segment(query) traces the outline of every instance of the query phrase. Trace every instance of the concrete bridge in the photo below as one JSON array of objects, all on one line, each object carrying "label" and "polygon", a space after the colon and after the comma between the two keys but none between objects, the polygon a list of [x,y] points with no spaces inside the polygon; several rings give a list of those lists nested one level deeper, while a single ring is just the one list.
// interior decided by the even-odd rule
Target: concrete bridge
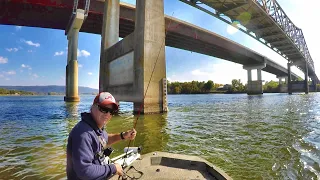
[{"label": "concrete bridge", "polygon": [[[297,76],[273,61],[256,52],[209,31],[169,16],[164,15],[163,0],[157,0],[137,1],[137,7],[126,4],[119,4],[119,0],[110,0],[106,2],[96,1],[91,1],[90,6],[81,1],[76,4],[71,0],[61,0],[57,1],[43,0],[5,0],[0,3],[0,23],[5,24],[49,28],[66,30],[68,40],[68,55],[66,71],[66,101],[78,101],[78,73],[77,56],[78,32],[101,34],[102,38],[100,65],[99,91],[109,91],[113,93],[118,101],[134,101],[134,111],[138,111],[141,106],[144,113],[161,112],[167,110],[166,95],[166,89],[165,54],[164,45],[192,51],[221,58],[230,61],[242,64],[244,69],[248,70],[248,94],[263,94],[261,70],[274,74],[280,78],[289,76],[289,90],[291,78],[297,78]],[[251,69],[257,69],[258,81],[251,81]],[[122,41],[118,41],[119,37],[123,37]]]}]

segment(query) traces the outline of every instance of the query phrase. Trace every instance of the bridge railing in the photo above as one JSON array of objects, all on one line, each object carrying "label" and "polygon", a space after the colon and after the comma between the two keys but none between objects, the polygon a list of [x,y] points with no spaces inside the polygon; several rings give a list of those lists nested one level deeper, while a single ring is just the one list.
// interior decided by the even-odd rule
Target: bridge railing
[{"label": "bridge railing", "polygon": [[314,72],[314,63],[309,52],[304,36],[302,30],[295,26],[294,24],[285,13],[276,0],[252,0],[255,2],[262,7],[262,8],[269,16],[273,18],[273,19],[281,28],[292,41],[296,46],[307,62],[312,68]]}]

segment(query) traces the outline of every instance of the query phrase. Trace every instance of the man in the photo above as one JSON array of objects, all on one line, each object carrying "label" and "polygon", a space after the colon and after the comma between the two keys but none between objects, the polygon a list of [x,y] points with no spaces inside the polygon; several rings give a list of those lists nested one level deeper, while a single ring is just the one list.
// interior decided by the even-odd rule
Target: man
[{"label": "man", "polygon": [[114,97],[109,92],[101,92],[96,96],[90,109],[90,113],[81,113],[81,120],[71,131],[69,135],[67,147],[67,178],[71,180],[76,179],[105,179],[110,177],[115,174],[121,175],[123,174],[123,170],[120,164],[106,164],[104,155],[106,146],[113,144],[122,140],[133,140],[136,135],[136,130],[134,129],[118,134],[108,134],[104,129],[104,127],[112,117],[113,114],[118,111],[119,107]]}]

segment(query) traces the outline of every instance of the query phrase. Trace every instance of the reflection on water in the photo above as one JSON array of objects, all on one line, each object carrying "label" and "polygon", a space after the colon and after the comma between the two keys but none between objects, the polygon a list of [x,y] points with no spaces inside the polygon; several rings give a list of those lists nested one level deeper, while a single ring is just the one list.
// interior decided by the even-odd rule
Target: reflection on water
[{"label": "reflection on water", "polygon": [[[168,114],[141,115],[137,121],[137,136],[130,146],[143,146],[142,154],[154,151],[163,151],[201,156],[216,165],[220,167],[235,179],[320,179],[320,94],[312,93],[308,95],[295,94],[290,96],[283,94],[266,94],[259,96],[248,96],[243,94],[233,95],[172,95],[168,96],[169,110]],[[68,134],[74,126],[80,119],[80,113],[88,111],[94,97],[90,95],[81,96],[81,102],[75,103],[65,103],[62,96],[0,97],[0,133],[0,179],[66,179],[65,169],[66,161],[66,146]],[[118,133],[132,128],[137,116],[132,115],[132,103],[121,102],[119,115],[113,117],[106,128],[109,133]],[[128,141],[123,141],[113,146],[115,150],[112,156],[121,155],[124,147],[128,146]]]}]

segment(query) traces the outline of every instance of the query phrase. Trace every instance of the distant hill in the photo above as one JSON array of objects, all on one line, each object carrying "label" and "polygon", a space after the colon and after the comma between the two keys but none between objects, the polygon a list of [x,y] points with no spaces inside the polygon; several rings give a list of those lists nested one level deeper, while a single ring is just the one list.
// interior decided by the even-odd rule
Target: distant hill
[{"label": "distant hill", "polygon": [[[50,92],[62,93],[63,95],[65,92],[65,86],[62,86],[51,85],[47,86],[0,86],[0,88],[8,89],[9,90],[16,90],[32,92],[41,93],[46,93],[46,94]],[[98,89],[94,89],[92,88],[79,86],[78,90],[79,92],[79,94],[87,94],[98,93],[99,90]]]}]

